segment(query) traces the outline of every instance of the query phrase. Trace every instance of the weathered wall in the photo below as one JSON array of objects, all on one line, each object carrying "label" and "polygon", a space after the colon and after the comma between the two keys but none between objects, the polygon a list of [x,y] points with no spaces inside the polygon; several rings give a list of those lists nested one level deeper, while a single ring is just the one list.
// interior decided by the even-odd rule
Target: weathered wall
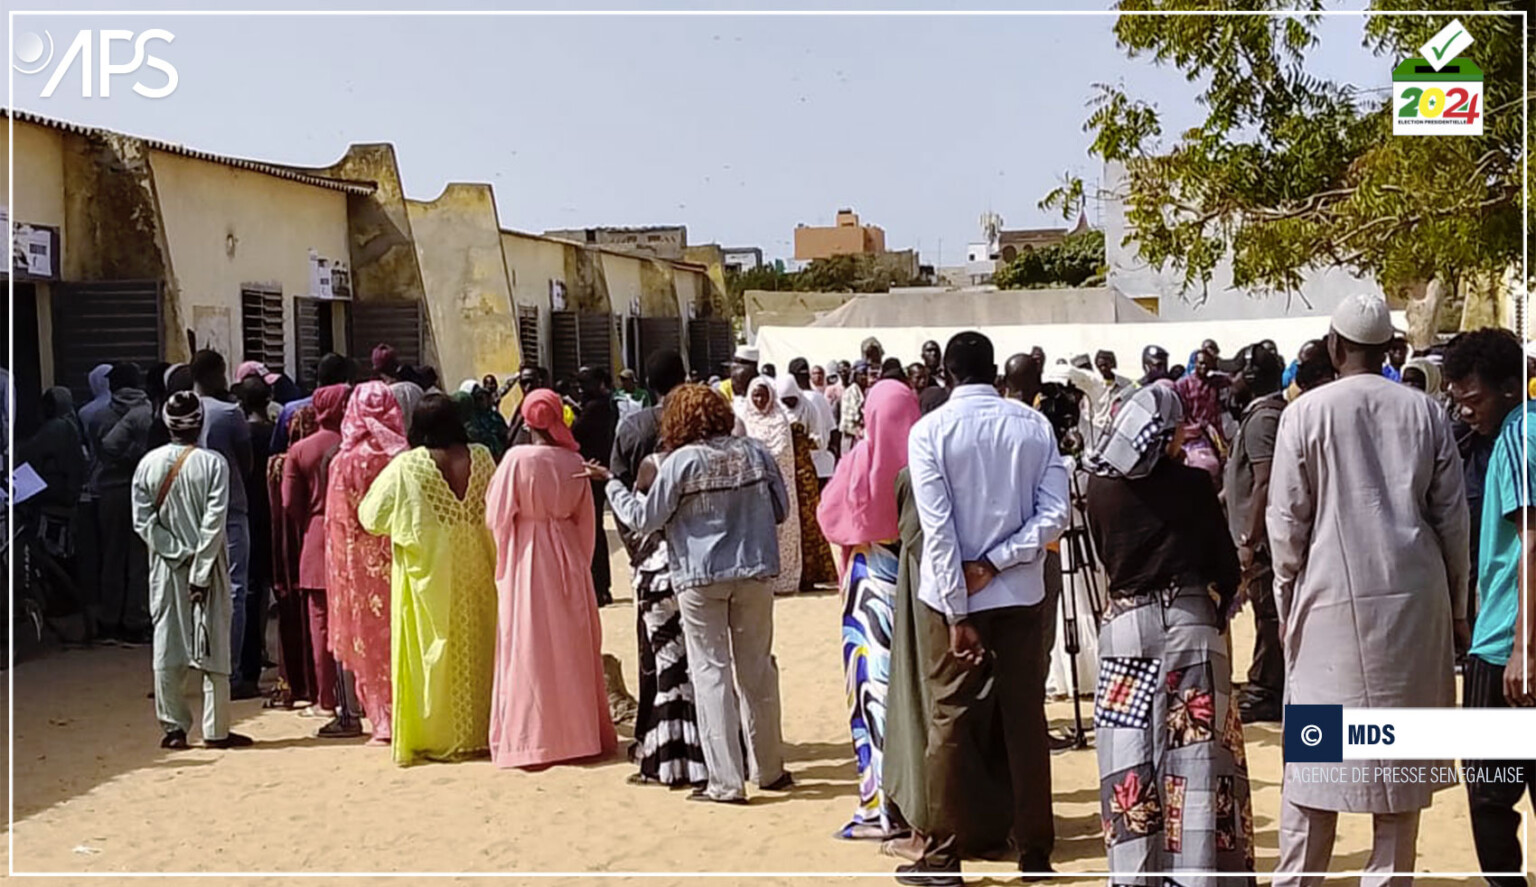
[{"label": "weathered wall", "polygon": [[516,372],[520,361],[512,290],[491,186],[477,184],[450,184],[437,199],[429,202],[405,200],[438,356],[440,374],[446,386],[457,386],[458,381],[494,373],[500,376]]},{"label": "weathered wall", "polygon": [[[22,121],[14,121],[15,169],[13,204],[9,206],[9,217],[14,222],[59,227],[61,245],[68,236],[65,230],[64,134],[57,130]],[[0,194],[10,193],[6,190],[12,183],[9,177],[10,143],[0,147]]]},{"label": "weathered wall", "polygon": [[348,255],[348,195],[343,192],[307,185],[261,173],[153,150],[149,158],[179,290],[179,307],[188,327],[198,331],[198,347],[211,347],[226,355],[232,365],[244,359],[241,317],[241,289],[244,284],[275,285],[284,295],[285,370],[297,376],[293,346],[293,297],[310,295],[309,250],[333,259]]},{"label": "weathered wall", "polygon": [[179,290],[159,207],[155,181],[145,144],[140,139],[113,133],[86,136],[66,133],[63,138],[65,226],[69,236],[63,247],[62,278],[69,281],[159,280],[165,282],[161,324],[165,358],[174,362],[190,359],[184,332],[184,316],[177,297]]},{"label": "weathered wall", "polygon": [[722,317],[742,316],[744,312],[740,299],[731,300],[724,277],[724,252],[717,243],[689,248],[685,253],[685,260],[705,267],[709,286],[700,292],[695,302],[696,308],[695,317],[717,316]]},{"label": "weathered wall", "polygon": [[350,236],[349,257],[355,298],[361,300],[384,299],[421,300],[425,295],[416,253],[413,247],[410,221],[393,144],[353,144],[342,159],[327,170],[330,176],[376,183],[376,189],[372,195],[351,197],[348,208]]},{"label": "weathered wall", "polygon": [[617,255],[610,253],[597,253],[595,257],[606,285],[612,313],[629,316],[633,302],[641,298],[643,289],[642,278],[642,260],[634,257]]}]

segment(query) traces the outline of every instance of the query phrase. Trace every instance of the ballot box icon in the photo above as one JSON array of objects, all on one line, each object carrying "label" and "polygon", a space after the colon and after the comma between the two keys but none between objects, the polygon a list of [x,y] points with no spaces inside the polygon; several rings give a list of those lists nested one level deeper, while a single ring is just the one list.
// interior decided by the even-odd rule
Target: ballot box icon
[{"label": "ballot box icon", "polygon": [[1437,70],[1421,57],[1403,60],[1393,71],[1393,134],[1438,136],[1483,134],[1483,71],[1474,63],[1465,57],[1454,59]]}]

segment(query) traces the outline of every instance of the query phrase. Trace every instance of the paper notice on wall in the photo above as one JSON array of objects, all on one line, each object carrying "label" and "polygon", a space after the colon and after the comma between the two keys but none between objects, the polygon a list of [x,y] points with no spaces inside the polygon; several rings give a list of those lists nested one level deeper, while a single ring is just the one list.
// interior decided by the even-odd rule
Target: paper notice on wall
[{"label": "paper notice on wall", "polygon": [[194,305],[192,319],[198,348],[213,350],[232,359],[238,352],[233,347],[233,332],[230,309],[226,307]]},{"label": "paper notice on wall", "polygon": [[331,261],[321,256],[314,250],[309,250],[310,280],[310,296],[319,299],[330,299],[335,297],[332,286]]}]

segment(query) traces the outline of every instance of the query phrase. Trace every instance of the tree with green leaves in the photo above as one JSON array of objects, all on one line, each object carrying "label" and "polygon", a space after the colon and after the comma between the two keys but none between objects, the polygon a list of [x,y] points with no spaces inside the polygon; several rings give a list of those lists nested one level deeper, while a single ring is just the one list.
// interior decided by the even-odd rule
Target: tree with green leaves
[{"label": "tree with green leaves", "polygon": [[[1205,121],[1166,140],[1158,108],[1117,85],[1099,84],[1085,126],[1094,156],[1124,164],[1127,174],[1126,217],[1141,256],[1150,265],[1182,271],[1187,293],[1203,292],[1218,261],[1230,255],[1236,286],[1296,289],[1307,269],[1335,266],[1374,276],[1388,291],[1409,294],[1410,337],[1421,346],[1435,335],[1441,303],[1459,289],[1497,279],[1522,263],[1522,222],[1532,215],[1522,196],[1522,169],[1531,147],[1522,141],[1522,93],[1536,63],[1522,48],[1524,33],[1518,15],[1468,15],[1468,10],[1512,12],[1529,7],[1528,0],[1457,0],[1458,9],[1440,16],[1390,14],[1437,5],[1429,0],[1371,0],[1363,41],[1388,70],[1411,56],[1435,33],[1458,17],[1476,41],[1465,53],[1484,72],[1484,135],[1449,137],[1392,136],[1392,95],[1327,81],[1310,72],[1307,53],[1317,42],[1319,0],[1121,0],[1115,38],[1129,56],[1175,66],[1199,86]],[[1081,179],[1070,179],[1041,202],[1070,218],[1080,211],[1086,195]],[[1136,15],[1147,11],[1292,10],[1288,15]]]},{"label": "tree with green leaves", "polygon": [[1003,289],[1056,287],[1077,287],[1102,282],[1107,271],[1104,232],[1099,229],[1090,229],[1069,235],[1061,242],[1039,249],[1025,249],[1013,261],[1002,266],[994,276],[994,284]]}]

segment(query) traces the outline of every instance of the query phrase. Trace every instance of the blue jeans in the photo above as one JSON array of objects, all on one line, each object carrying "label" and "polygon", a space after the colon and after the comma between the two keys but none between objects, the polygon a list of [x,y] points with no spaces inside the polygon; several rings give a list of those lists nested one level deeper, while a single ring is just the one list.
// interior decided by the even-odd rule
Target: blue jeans
[{"label": "blue jeans", "polygon": [[250,549],[250,535],[248,515],[230,512],[226,522],[226,539],[231,583],[232,607],[230,655],[231,673],[238,673],[244,639],[246,618],[245,605],[248,589]]}]

